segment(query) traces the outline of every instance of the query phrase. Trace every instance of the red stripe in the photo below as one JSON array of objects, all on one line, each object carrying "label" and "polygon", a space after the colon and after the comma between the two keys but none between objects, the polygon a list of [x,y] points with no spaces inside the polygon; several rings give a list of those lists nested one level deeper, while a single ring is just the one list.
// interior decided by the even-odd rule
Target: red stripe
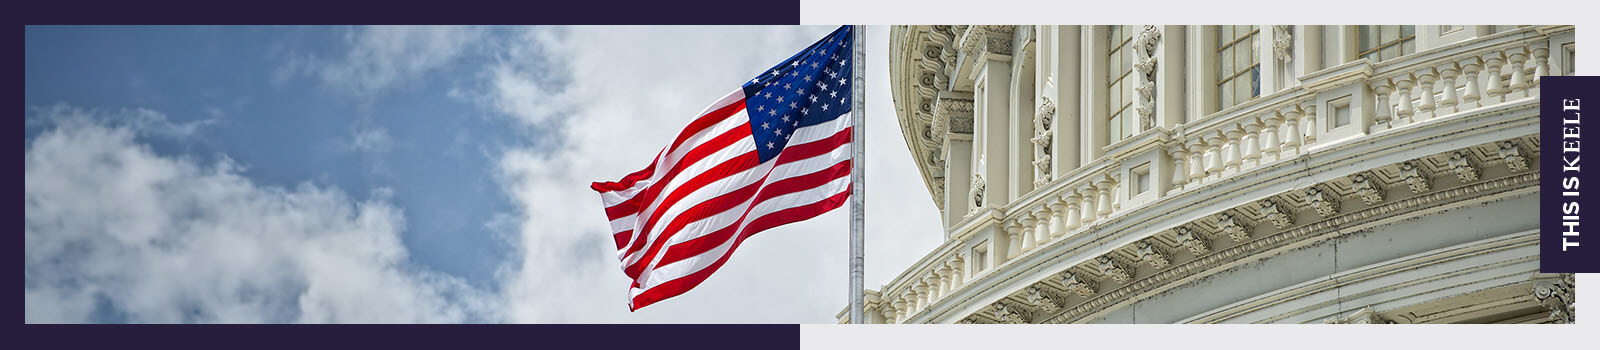
[{"label": "red stripe", "polygon": [[622,249],[628,242],[635,231],[631,230],[628,230],[620,232],[614,234],[614,239],[618,250]]},{"label": "red stripe", "polygon": [[[849,143],[849,127],[830,137],[786,148],[776,161],[780,163],[792,162],[825,153]],[[655,256],[658,255],[663,246],[678,231],[674,230],[670,232],[664,232],[653,239],[648,251],[639,259],[624,268],[625,272],[637,281],[646,267],[650,267]],[[802,182],[788,181],[794,179],[786,179],[766,185],[754,202],[758,203],[766,198],[819,186],[827,181],[838,177],[835,176],[808,186],[795,186],[806,184]],[[648,233],[658,218],[666,210],[658,210],[652,214],[651,219],[636,232]],[[679,198],[669,198],[668,201],[674,203],[687,193],[681,189],[671,194]],[[771,174],[769,170],[756,185],[765,183]],[[638,244],[634,245],[624,255],[637,251]],[[662,204],[658,208],[670,208],[672,204]],[[849,168],[847,164],[843,169],[844,174],[848,174]],[[697,216],[689,218],[696,221],[705,217]],[[745,155],[755,158],[755,151]],[[719,211],[707,214],[707,216],[721,213]],[[800,177],[804,177],[823,173],[820,172]],[[661,266],[665,263],[658,263],[653,266]],[[799,152],[790,153],[791,148]],[[704,187],[698,184],[695,188]]]},{"label": "red stripe", "polygon": [[[697,286],[722,266],[745,239],[766,229],[788,223],[809,219],[843,205],[850,192],[848,185],[846,190],[816,203],[775,212],[757,219],[746,231],[740,234],[729,250],[714,262],[703,269],[679,278],[664,282],[646,290],[633,298],[631,309],[635,310],[665,299],[680,295]],[[758,222],[762,226],[755,226]]]},{"label": "red stripe", "polygon": [[[648,234],[666,212],[689,194],[719,180],[744,172],[759,165],[759,156],[754,150],[725,161],[686,181],[663,199],[661,203],[652,208],[649,217],[637,231]],[[661,241],[664,235],[659,235],[652,240]],[[630,249],[627,253],[632,254],[637,249]],[[653,201],[652,197],[643,199]],[[659,193],[657,189],[652,195]]]},{"label": "red stripe", "polygon": [[647,179],[653,175],[656,164],[662,156],[670,154],[689,138],[711,127],[718,123],[726,120],[744,108],[746,102],[741,99],[735,102],[712,111],[691,122],[680,134],[671,146],[662,151],[647,168],[631,174],[616,182],[594,182],[590,187],[598,192],[607,192],[621,190],[633,187],[637,181]]},{"label": "red stripe", "polygon": [[689,224],[711,216],[719,214],[735,208],[757,195],[762,188],[761,183],[757,182],[726,193],[696,205],[686,210],[681,214],[673,218],[653,242],[650,247],[638,261],[624,269],[631,275],[641,273],[661,251],[667,241]]},{"label": "red stripe", "polygon": [[[761,190],[753,202],[751,208],[768,199],[782,195],[816,188],[836,179],[850,175],[851,161],[847,159],[828,168],[809,174],[780,180],[769,184]],[[739,222],[707,235],[676,244],[669,248],[660,262],[655,266],[665,266],[704,253],[721,244],[737,229]]]},{"label": "red stripe", "polygon": [[[652,203],[662,190],[686,167],[749,136],[750,129],[741,125],[689,151],[679,163],[659,180],[630,200],[639,203]],[[729,164],[749,164],[753,166],[759,161],[754,151],[723,162],[716,167],[689,180],[685,186],[694,186],[689,191],[726,176],[743,171],[743,170],[734,171],[728,168],[742,166]],[[626,256],[646,247],[650,229],[665,211],[661,209],[676,203],[677,199],[667,198],[668,203],[646,208],[650,214],[641,226],[635,229],[641,234],[622,256]],[[707,180],[696,181],[707,177],[717,177]],[[684,188],[679,188],[674,193],[682,192]],[[748,156],[749,160],[740,160]],[[630,277],[638,277],[630,273]],[[684,195],[677,195],[678,199]]]},{"label": "red stripe", "polygon": [[626,216],[632,215],[637,213],[639,209],[638,201],[633,199],[629,199],[613,206],[605,208],[608,217],[608,221],[613,221]]}]

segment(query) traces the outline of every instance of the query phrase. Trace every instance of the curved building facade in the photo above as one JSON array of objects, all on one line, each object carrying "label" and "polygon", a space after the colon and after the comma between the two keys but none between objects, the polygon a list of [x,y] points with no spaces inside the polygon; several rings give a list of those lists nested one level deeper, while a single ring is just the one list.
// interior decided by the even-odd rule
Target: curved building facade
[{"label": "curved building facade", "polygon": [[1541,76],[1573,74],[1574,31],[1572,26],[895,26],[890,33],[891,84],[899,123],[929,194],[943,215],[944,243],[867,297],[868,323],[1547,323],[1573,320],[1571,275],[1538,274],[1539,93]]}]

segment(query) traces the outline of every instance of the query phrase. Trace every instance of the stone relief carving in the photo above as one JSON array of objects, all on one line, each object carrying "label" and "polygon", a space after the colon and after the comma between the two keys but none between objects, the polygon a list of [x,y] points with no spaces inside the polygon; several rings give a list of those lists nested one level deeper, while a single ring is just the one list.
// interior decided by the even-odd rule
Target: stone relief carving
[{"label": "stone relief carving", "polygon": [[1409,161],[1401,164],[1400,169],[1400,175],[1413,193],[1421,193],[1430,190],[1430,177],[1425,169],[1417,165],[1415,161]]},{"label": "stone relief carving", "polygon": [[1156,55],[1158,45],[1161,39],[1161,32],[1157,26],[1145,25],[1134,40],[1135,68],[1142,74],[1136,89],[1139,96],[1139,102],[1136,110],[1140,117],[1139,130],[1146,130],[1154,126],[1155,93],[1155,77],[1157,61]]},{"label": "stone relief carving", "polygon": [[1068,292],[1071,292],[1085,298],[1090,297],[1097,293],[1098,283],[1094,281],[1083,278],[1072,272],[1068,271],[1061,274],[1061,282]]},{"label": "stone relief carving", "polygon": [[1561,274],[1561,278],[1551,281],[1536,282],[1532,289],[1533,296],[1540,304],[1550,311],[1548,318],[1556,323],[1565,324],[1575,323],[1575,313],[1574,274]]},{"label": "stone relief carving", "polygon": [[1034,158],[1033,162],[1035,175],[1034,184],[1035,188],[1041,187],[1050,182],[1051,178],[1050,164],[1052,155],[1050,146],[1053,138],[1052,124],[1056,110],[1056,104],[1048,97],[1041,97],[1041,103],[1035,115],[1035,136],[1029,140],[1034,144]]},{"label": "stone relief carving", "polygon": [[1527,159],[1521,154],[1521,150],[1519,145],[1512,141],[1503,141],[1499,147],[1499,154],[1504,160],[1511,172],[1520,172],[1528,169],[1527,163]]},{"label": "stone relief carving", "polygon": [[1003,303],[998,303],[991,306],[991,308],[994,318],[1001,323],[1014,324],[1019,324],[1028,323],[1029,318],[1029,314],[1026,310],[1022,310]]},{"label": "stone relief carving", "polygon": [[1324,218],[1330,217],[1338,213],[1339,204],[1337,195],[1327,191],[1320,185],[1315,185],[1305,189],[1305,199],[1308,205]]},{"label": "stone relief carving", "polygon": [[1375,310],[1368,306],[1351,315],[1343,317],[1335,316],[1324,321],[1325,324],[1389,324],[1394,322],[1383,319]]},{"label": "stone relief carving", "polygon": [[1160,269],[1168,266],[1171,262],[1169,256],[1165,250],[1150,240],[1144,240],[1137,244],[1136,249],[1136,253],[1139,257],[1141,261],[1147,264],[1153,268]]},{"label": "stone relief carving", "polygon": [[1287,62],[1292,61],[1292,30],[1290,25],[1274,25],[1272,27],[1274,31],[1274,48],[1275,58]]},{"label": "stone relief carving", "polygon": [[1227,235],[1235,241],[1243,241],[1250,238],[1250,233],[1247,225],[1244,224],[1231,213],[1224,212],[1218,215],[1218,226],[1221,232]]},{"label": "stone relief carving", "polygon": [[974,173],[969,195],[971,199],[972,207],[969,209],[969,213],[973,213],[979,211],[985,204],[985,200],[984,196],[986,184],[981,173]]},{"label": "stone relief carving", "polygon": [[1030,286],[1027,290],[1025,297],[1030,304],[1037,309],[1045,313],[1053,313],[1061,307],[1060,300],[1053,293],[1041,288],[1034,286]]},{"label": "stone relief carving", "polygon": [[1462,182],[1472,182],[1478,180],[1479,173],[1473,161],[1470,156],[1458,150],[1452,154],[1448,161],[1449,166]]},{"label": "stone relief carving", "polygon": [[1133,278],[1132,269],[1127,267],[1124,263],[1110,256],[1102,256],[1096,259],[1096,265],[1101,274],[1117,282],[1128,282]]},{"label": "stone relief carving", "polygon": [[1176,233],[1175,238],[1179,245],[1187,249],[1197,256],[1205,254],[1209,252],[1209,239],[1201,233],[1186,226],[1180,226],[1174,229]]},{"label": "stone relief carving", "polygon": [[1356,174],[1351,176],[1352,187],[1358,196],[1361,197],[1366,204],[1370,205],[1378,203],[1383,200],[1381,187],[1376,180],[1371,178],[1366,174]]},{"label": "stone relief carving", "polygon": [[1292,215],[1284,206],[1280,206],[1276,201],[1270,199],[1260,202],[1259,212],[1265,220],[1273,224],[1276,229],[1282,229],[1287,227],[1292,224]]}]

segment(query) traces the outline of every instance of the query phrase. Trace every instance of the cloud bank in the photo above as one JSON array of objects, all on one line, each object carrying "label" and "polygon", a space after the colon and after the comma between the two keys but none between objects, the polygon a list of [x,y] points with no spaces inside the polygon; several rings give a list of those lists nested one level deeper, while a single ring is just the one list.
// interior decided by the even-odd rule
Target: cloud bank
[{"label": "cloud bank", "polygon": [[463,322],[499,320],[491,300],[456,279],[411,267],[398,235],[405,227],[404,215],[384,198],[353,199],[338,190],[304,184],[291,188],[260,186],[242,176],[240,166],[226,159],[205,165],[192,159],[157,155],[139,139],[162,134],[164,116],[144,109],[135,113],[149,123],[109,123],[126,117],[105,117],[86,110],[64,107],[39,110],[32,118],[49,121],[47,128],[25,145],[25,318],[27,322],[224,322],[228,323],[331,322]]}]

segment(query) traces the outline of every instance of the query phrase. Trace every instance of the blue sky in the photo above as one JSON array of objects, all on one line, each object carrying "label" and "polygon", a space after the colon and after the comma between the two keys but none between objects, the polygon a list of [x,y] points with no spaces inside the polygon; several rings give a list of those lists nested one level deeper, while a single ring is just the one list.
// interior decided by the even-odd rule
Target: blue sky
[{"label": "blue sky", "polygon": [[[834,29],[818,27],[28,27],[25,42],[26,294],[28,322],[829,322],[845,303],[844,210],[769,231],[745,245],[716,277],[684,296],[630,314],[625,308],[627,279],[618,272],[598,197],[586,188],[589,181],[614,179],[642,167],[699,109]],[[885,283],[943,239],[935,211],[910,162],[888,99],[886,51],[872,51],[869,63],[868,130],[869,216],[868,287]],[[886,28],[874,28],[871,48],[887,49]]]}]

